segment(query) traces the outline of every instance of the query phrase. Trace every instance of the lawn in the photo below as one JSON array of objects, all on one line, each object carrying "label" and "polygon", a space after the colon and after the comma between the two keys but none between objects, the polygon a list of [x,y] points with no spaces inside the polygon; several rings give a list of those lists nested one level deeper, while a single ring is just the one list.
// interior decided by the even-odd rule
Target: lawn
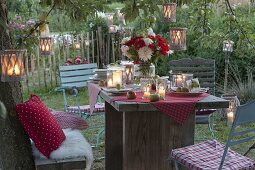
[{"label": "lawn", "polygon": [[[62,93],[58,92],[51,88],[52,89],[40,90],[35,90],[34,93],[35,94],[41,97],[41,98],[46,104],[49,107],[56,110],[64,110],[63,98]],[[226,120],[220,114],[216,114],[215,119],[215,138],[223,143],[226,142],[230,128],[226,124]],[[100,158],[104,155],[104,136],[100,141],[100,146],[96,148],[93,148],[94,155],[95,159],[93,167],[93,170],[99,170],[104,169],[104,160]],[[96,135],[100,129],[96,128],[91,128],[83,131],[85,137],[93,146],[96,142]],[[209,138],[210,134],[207,128],[207,125],[196,125],[196,132],[195,139],[204,138]],[[99,116],[95,116],[88,119],[87,120],[90,126],[90,127],[99,126],[104,124],[104,116],[103,115]],[[81,105],[88,104],[88,93],[87,89],[81,89],[79,93],[79,97]],[[249,142],[235,147],[233,149],[242,154],[249,148],[253,142]],[[68,104],[74,104],[73,96],[69,94],[68,97]],[[28,99],[29,95],[27,92],[23,92],[23,97],[24,101]],[[251,151],[248,157],[255,159],[254,151]],[[249,125],[255,127],[255,124]]]}]

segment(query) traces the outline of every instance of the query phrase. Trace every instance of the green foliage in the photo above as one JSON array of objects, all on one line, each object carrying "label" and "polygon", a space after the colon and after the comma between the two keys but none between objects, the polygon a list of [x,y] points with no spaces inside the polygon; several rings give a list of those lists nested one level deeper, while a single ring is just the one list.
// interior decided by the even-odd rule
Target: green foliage
[{"label": "green foliage", "polygon": [[95,31],[99,28],[97,27],[102,27],[102,29],[104,33],[108,32],[108,28],[107,24],[106,19],[100,16],[95,16],[97,17],[92,17],[88,18],[87,23],[86,21],[85,27],[87,32]]}]

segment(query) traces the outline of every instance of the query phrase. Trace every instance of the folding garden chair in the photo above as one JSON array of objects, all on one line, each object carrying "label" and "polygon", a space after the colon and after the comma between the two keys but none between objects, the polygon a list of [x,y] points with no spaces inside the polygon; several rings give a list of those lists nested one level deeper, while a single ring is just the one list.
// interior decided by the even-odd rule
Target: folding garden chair
[{"label": "folding garden chair", "polygon": [[[78,90],[80,88],[87,87],[87,82],[94,73],[94,69],[98,68],[96,63],[92,63],[90,64],[83,64],[75,65],[63,66],[59,66],[60,87],[56,88],[56,91],[59,91],[63,93],[65,111],[68,113],[74,113],[78,114],[86,119],[87,119],[91,116],[100,115],[104,114],[104,103],[100,102],[96,105],[93,114],[91,114],[89,105],[80,105]],[[75,105],[73,106],[68,105],[66,92],[70,93],[70,91],[73,96],[75,101]],[[92,128],[99,128],[99,130],[96,138],[96,148],[99,144],[99,139],[101,135],[104,130],[104,126],[101,126]]]},{"label": "folding garden chair", "polygon": [[[169,65],[170,67],[170,72],[175,74],[182,73],[189,74],[193,74],[193,78],[198,78],[200,85],[200,87],[205,88],[209,88],[208,94],[209,93],[213,95],[215,94],[215,61],[212,59],[195,58],[193,59],[189,58],[185,58],[183,59],[170,61]],[[211,134],[211,138],[214,138],[214,132],[213,128],[214,120],[213,112],[217,111],[215,110],[217,109],[208,109],[204,110],[198,110],[196,113],[196,124],[208,124],[208,128]]]},{"label": "folding garden chair", "polygon": [[255,128],[251,126],[244,126],[245,130],[243,130],[240,126],[255,122],[255,116],[254,112],[255,108],[255,100],[247,104],[238,107],[232,127],[230,131],[228,139],[225,146],[219,142],[215,140],[210,140],[206,141],[193,145],[182,148],[172,150],[171,155],[171,159],[174,160],[176,169],[179,169],[179,164],[183,165],[190,169],[195,169],[199,170],[206,169],[255,169],[255,161],[236,152],[230,149],[229,147],[246,142],[251,141],[249,140],[255,139]]},{"label": "folding garden chair", "polygon": [[[66,66],[59,66],[59,73],[60,81],[61,85],[55,90],[63,92],[64,103],[65,111],[67,112],[80,114],[78,115],[82,116],[86,116],[84,117],[87,118],[92,115],[90,113],[90,109],[89,105],[80,105],[78,94],[78,89],[80,88],[87,87],[87,82],[92,75],[94,75],[93,70],[97,68],[97,67],[96,63],[93,63],[89,64],[72,65]],[[68,105],[67,101],[67,97],[66,93],[67,91],[71,92],[75,99],[75,105],[73,106]],[[95,107],[94,113],[103,113],[104,111],[104,104],[100,101]]]}]

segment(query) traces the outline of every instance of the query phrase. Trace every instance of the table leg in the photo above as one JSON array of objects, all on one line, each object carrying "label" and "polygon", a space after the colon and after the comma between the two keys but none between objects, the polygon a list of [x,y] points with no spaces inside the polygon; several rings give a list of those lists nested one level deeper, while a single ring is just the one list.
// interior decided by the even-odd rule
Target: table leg
[{"label": "table leg", "polygon": [[112,106],[109,103],[105,102],[105,170],[122,170],[123,168],[123,113],[118,111]]},{"label": "table leg", "polygon": [[123,140],[123,158],[124,170],[170,170],[174,169],[174,165],[170,163],[168,159],[170,154],[171,149],[185,146],[193,144],[194,138],[195,114],[190,115],[183,125],[180,125],[176,123],[168,116],[158,111],[152,112],[125,112],[123,115],[124,125],[123,129],[124,133]]}]

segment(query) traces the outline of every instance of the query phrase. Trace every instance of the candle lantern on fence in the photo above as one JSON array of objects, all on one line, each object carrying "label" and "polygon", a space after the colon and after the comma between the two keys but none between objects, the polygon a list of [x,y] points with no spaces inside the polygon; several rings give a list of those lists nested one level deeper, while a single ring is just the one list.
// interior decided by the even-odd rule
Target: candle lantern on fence
[{"label": "candle lantern on fence", "polygon": [[16,81],[21,81],[24,75],[24,67],[23,56],[26,50],[3,50],[5,51],[1,51],[0,55],[1,59],[1,66],[2,64],[1,71],[1,81],[3,82]]},{"label": "candle lantern on fence", "polygon": [[89,40],[87,38],[85,41],[85,45],[87,48],[90,44]]},{"label": "candle lantern on fence", "polygon": [[163,17],[164,21],[171,22],[176,22],[176,8],[177,4],[175,3],[167,3],[163,4],[163,11],[162,9],[163,13]]},{"label": "candle lantern on fence", "polygon": [[105,13],[107,21],[108,26],[113,25],[113,19],[114,13]]},{"label": "candle lantern on fence", "polygon": [[115,87],[119,84],[121,86],[123,86],[123,68],[121,67],[109,67],[107,70],[107,87],[112,88],[110,87]]},{"label": "candle lantern on fence", "polygon": [[176,51],[186,50],[186,36],[187,28],[171,28],[170,31],[170,49]]},{"label": "candle lantern on fence", "polygon": [[230,40],[224,40],[223,43],[223,52],[232,52],[233,50],[233,46],[234,42]]},{"label": "candle lantern on fence", "polygon": [[80,42],[78,36],[77,39],[74,45],[76,50],[80,50],[81,46],[80,47]]},{"label": "candle lantern on fence", "polygon": [[122,65],[123,65],[125,69],[124,68],[125,83],[128,84],[132,84],[134,79],[134,64],[130,62],[126,62],[128,63],[122,63]]},{"label": "candle lantern on fence", "polygon": [[40,45],[39,43],[40,54],[43,56],[47,56],[52,55],[53,51],[53,46],[52,48],[53,44],[53,39],[50,37],[40,37]]},{"label": "candle lantern on fence", "polygon": [[115,25],[110,25],[109,28],[109,33],[116,33],[117,31],[117,26]]}]

